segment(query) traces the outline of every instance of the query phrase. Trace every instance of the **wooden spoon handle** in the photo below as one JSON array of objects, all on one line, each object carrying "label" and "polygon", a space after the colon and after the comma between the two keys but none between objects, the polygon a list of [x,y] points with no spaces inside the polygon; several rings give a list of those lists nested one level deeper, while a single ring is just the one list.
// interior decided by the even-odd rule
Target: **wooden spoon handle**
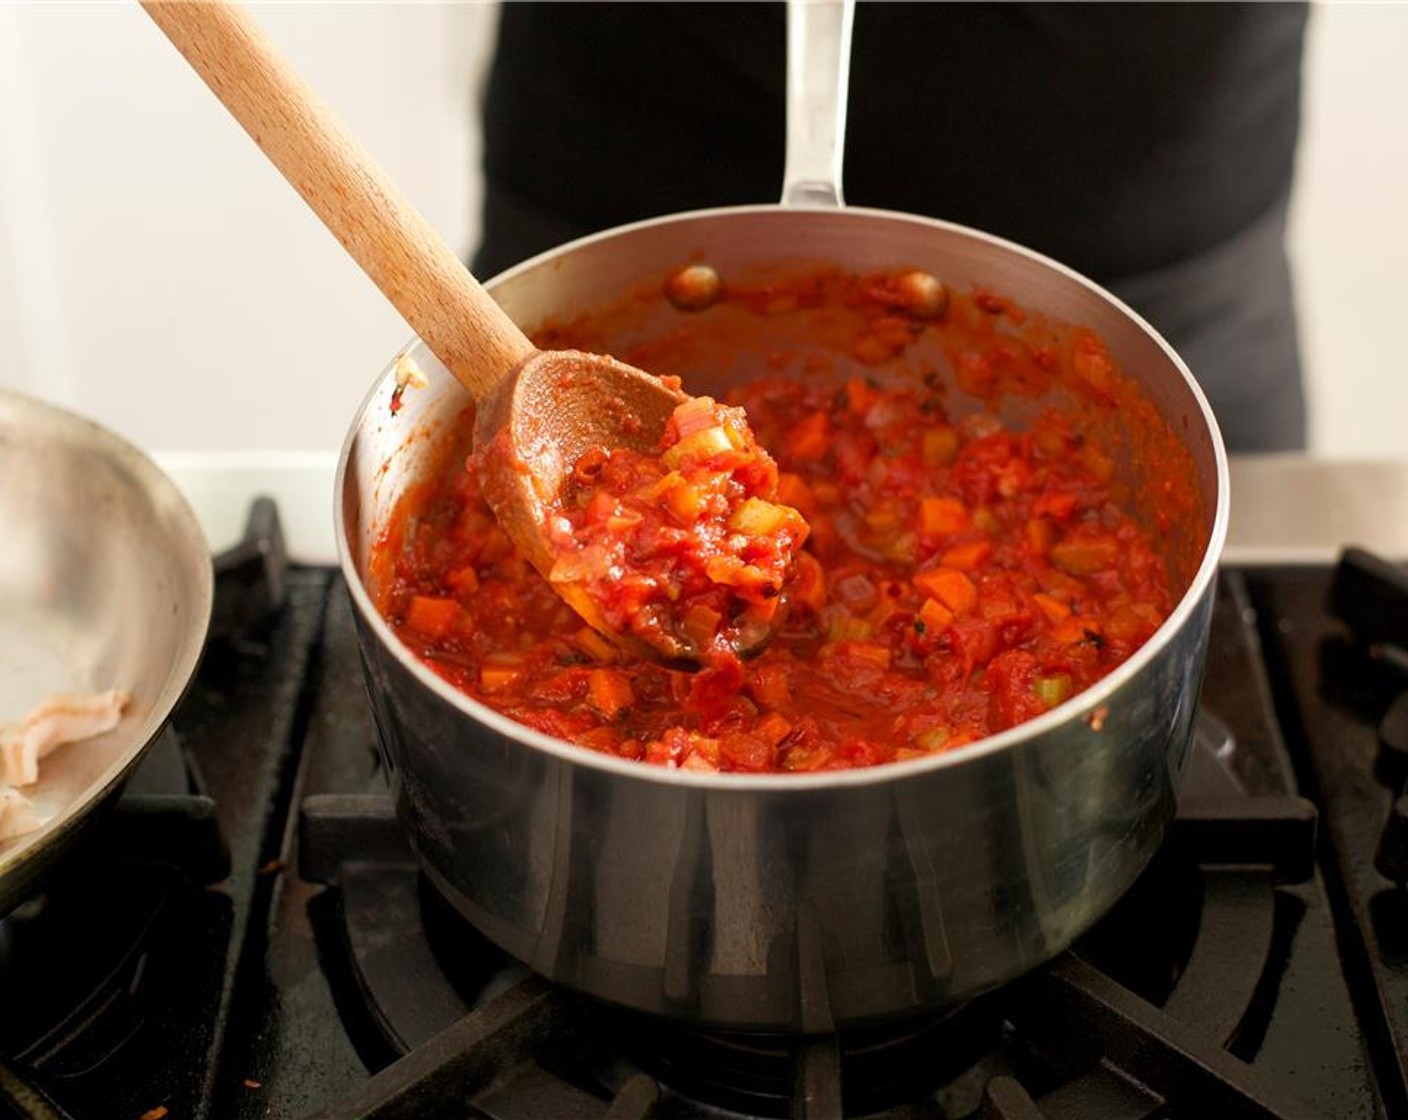
[{"label": "wooden spoon handle", "polygon": [[536,350],[530,341],[484,290],[399,189],[291,67],[246,10],[236,4],[166,0],[143,0],[143,7],[220,100],[446,367],[478,400],[490,395],[498,383]]}]

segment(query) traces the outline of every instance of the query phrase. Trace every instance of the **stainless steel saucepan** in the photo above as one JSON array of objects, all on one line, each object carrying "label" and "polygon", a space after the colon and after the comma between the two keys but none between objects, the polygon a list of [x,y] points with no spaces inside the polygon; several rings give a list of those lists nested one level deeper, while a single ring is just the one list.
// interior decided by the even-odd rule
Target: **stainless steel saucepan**
[{"label": "stainless steel saucepan", "polygon": [[38,878],[79,835],[95,809],[115,794],[182,696],[196,668],[210,619],[213,579],[211,560],[200,525],[176,487],[137,449],[99,425],[37,400],[0,390],[0,724],[20,719],[49,693],[124,689],[132,696],[120,725],[102,736],[64,746],[43,760],[39,784],[23,790],[34,799],[43,827],[0,843],[0,918],[29,893]]},{"label": "stainless steel saucepan", "polygon": [[[789,144],[811,144],[791,156],[784,204],[696,212],[619,228],[542,255],[501,275],[488,286],[523,327],[610,310],[626,291],[656,285],[689,261],[706,260],[727,277],[816,260],[850,271],[920,267],[958,288],[988,288],[1055,320],[1094,327],[1185,448],[1201,505],[1164,533],[1178,606],[1151,641],[1102,682],[1031,723],[937,757],[848,772],[766,776],[673,771],[609,757],[528,730],[456,691],[418,662],[377,614],[367,583],[369,553],[399,499],[444,461],[443,441],[465,441],[455,424],[465,398],[421,345],[409,349],[431,380],[391,415],[392,371],[378,381],[355,421],[341,457],[336,508],[342,567],[355,603],[366,676],[399,814],[427,875],[478,929],[548,978],[624,1006],[722,1029],[812,1032],[940,1008],[1007,981],[1057,953],[1097,919],[1137,877],[1163,838],[1189,751],[1218,562],[1227,526],[1227,462],[1214,421],[1188,369],[1152,329],[1105,291],[1053,261],[978,231],[907,214],[839,208],[839,116],[822,88],[805,129],[789,121]],[[607,340],[620,347],[688,322],[708,355],[708,312],[688,320],[661,298]],[[1146,522],[1157,518],[1139,431],[1114,436],[1112,452]],[[821,84],[832,83],[848,49],[836,24]],[[807,73],[793,66],[792,110],[808,104]],[[1004,418],[1020,423],[1027,405],[1013,400]],[[704,393],[715,387],[701,375],[686,387]],[[722,352],[715,369],[736,365]]]}]

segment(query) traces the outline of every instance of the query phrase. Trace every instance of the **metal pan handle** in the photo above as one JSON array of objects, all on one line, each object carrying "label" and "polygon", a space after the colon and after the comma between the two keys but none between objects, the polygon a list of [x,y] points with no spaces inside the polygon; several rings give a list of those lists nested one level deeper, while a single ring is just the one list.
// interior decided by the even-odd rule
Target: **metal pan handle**
[{"label": "metal pan handle", "polygon": [[786,158],[781,202],[785,206],[809,208],[842,207],[843,202],[841,185],[855,0],[788,0]]}]

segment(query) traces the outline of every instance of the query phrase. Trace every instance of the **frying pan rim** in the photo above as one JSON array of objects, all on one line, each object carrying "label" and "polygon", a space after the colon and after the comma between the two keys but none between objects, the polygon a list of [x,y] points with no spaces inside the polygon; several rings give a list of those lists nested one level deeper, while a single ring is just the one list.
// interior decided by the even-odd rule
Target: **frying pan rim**
[{"label": "frying pan rim", "polygon": [[214,601],[214,573],[207,538],[186,496],[144,451],[117,433],[81,413],[25,393],[0,388],[0,418],[14,408],[48,414],[61,428],[63,436],[114,462],[135,477],[143,492],[151,494],[174,518],[177,540],[188,541],[193,557],[204,556],[206,562],[195,565],[194,579],[196,595],[186,636],[171,664],[170,679],[181,680],[163,710],[154,705],[148,720],[149,731],[144,737],[134,738],[86,789],[35,830],[11,838],[18,842],[7,851],[0,851],[0,884],[24,871],[26,866],[45,857],[53,846],[62,843],[88,823],[91,813],[118,789],[163,731],[191,688],[206,645]]},{"label": "frying pan rim", "polygon": [[503,271],[485,284],[490,289],[557,258],[593,244],[657,227],[746,216],[813,216],[822,221],[868,217],[938,229],[975,239],[1054,271],[1112,305],[1156,344],[1181,376],[1205,424],[1215,459],[1215,508],[1202,559],[1178,603],[1156,632],[1128,659],[1084,691],[1038,717],[939,755],[850,769],[796,774],[685,771],[624,759],[567,742],[525,726],[463,693],[434,673],[399,640],[372,603],[352,556],[344,510],[349,467],[367,416],[399,357],[422,343],[414,336],[377,377],[356,411],[339,456],[334,488],[335,539],[341,572],[357,611],[381,644],[422,685],[464,715],[513,740],[546,753],[569,765],[579,765],[638,781],[697,788],[773,794],[868,786],[957,767],[994,753],[1009,751],[1096,711],[1159,656],[1192,616],[1216,577],[1229,525],[1229,465],[1219,427],[1204,392],[1181,357],[1147,321],[1105,288],[1060,262],[1012,241],[957,223],[908,213],[862,207],[802,208],[771,204],[714,208],[669,214],[607,229],[551,248]]}]

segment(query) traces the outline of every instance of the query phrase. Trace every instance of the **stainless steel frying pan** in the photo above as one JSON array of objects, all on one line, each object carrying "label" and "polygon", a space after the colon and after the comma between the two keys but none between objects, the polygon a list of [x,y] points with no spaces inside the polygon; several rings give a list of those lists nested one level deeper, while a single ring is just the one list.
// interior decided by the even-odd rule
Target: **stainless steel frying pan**
[{"label": "stainless steel frying pan", "polygon": [[206,635],[212,604],[213,574],[207,543],[192,511],[174,485],[135,447],[88,420],[24,396],[0,391],[0,724],[19,720],[49,692],[124,688],[132,697],[121,724],[105,735],[61,748],[43,761],[40,782],[24,791],[35,799],[43,825],[37,830],[0,843],[0,917],[27,895],[38,877],[80,833],[94,810],[112,796],[167,720],[194,673]]}]

